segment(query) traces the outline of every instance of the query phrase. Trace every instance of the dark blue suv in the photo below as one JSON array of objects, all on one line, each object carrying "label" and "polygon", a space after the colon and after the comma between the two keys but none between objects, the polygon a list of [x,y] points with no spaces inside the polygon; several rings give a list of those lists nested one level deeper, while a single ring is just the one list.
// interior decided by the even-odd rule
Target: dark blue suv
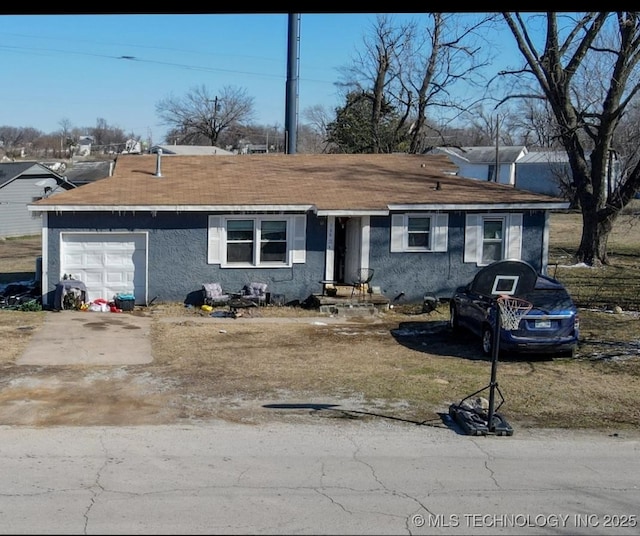
[{"label": "dark blue suv", "polygon": [[[551,354],[574,356],[579,338],[579,317],[577,308],[564,286],[556,279],[536,273],[533,285],[517,296],[531,303],[532,307],[520,321],[517,329],[509,330],[502,327],[500,332],[499,351],[504,352]],[[478,283],[478,276],[472,282],[457,289],[450,302],[450,326],[454,331],[466,329],[482,339],[482,350],[485,355],[492,355],[493,349],[494,328],[497,314],[496,295],[488,294],[482,284]]]}]

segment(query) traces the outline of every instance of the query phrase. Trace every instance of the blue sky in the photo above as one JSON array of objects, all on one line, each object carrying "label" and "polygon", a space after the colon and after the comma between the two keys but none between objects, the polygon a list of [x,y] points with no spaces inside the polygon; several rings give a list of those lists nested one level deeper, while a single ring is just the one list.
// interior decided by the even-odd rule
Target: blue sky
[{"label": "blue sky", "polygon": [[[37,128],[47,133],[59,131],[61,120],[68,119],[73,127],[93,127],[98,118],[155,143],[161,142],[167,129],[158,119],[155,108],[159,101],[170,96],[182,96],[195,86],[204,85],[214,93],[226,85],[244,88],[254,99],[256,123],[283,127],[285,120],[288,32],[287,13],[245,14],[97,15],[0,15],[0,56],[3,68],[3,82],[0,86],[0,125]],[[375,13],[338,13],[314,14],[302,13],[300,24],[300,58],[298,107],[301,123],[303,110],[314,105],[333,107],[341,105],[335,84],[339,77],[338,68],[347,65],[375,22]],[[398,18],[414,16],[399,13]]]}]

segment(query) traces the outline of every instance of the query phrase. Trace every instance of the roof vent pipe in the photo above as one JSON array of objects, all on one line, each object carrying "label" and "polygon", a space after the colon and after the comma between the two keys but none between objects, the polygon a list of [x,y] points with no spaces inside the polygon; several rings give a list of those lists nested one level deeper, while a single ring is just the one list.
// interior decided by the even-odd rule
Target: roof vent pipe
[{"label": "roof vent pipe", "polygon": [[161,165],[162,149],[158,147],[157,154],[157,161],[155,177],[162,177],[161,169]]}]

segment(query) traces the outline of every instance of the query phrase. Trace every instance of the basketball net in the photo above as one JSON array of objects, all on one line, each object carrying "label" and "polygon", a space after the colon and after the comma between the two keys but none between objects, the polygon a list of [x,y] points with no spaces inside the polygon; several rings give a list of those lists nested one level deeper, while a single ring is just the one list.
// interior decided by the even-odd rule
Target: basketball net
[{"label": "basketball net", "polygon": [[501,323],[504,328],[511,331],[519,329],[518,328],[521,318],[529,312],[532,308],[532,303],[518,297],[506,295],[502,295],[497,298],[497,302],[500,309],[501,318]]}]

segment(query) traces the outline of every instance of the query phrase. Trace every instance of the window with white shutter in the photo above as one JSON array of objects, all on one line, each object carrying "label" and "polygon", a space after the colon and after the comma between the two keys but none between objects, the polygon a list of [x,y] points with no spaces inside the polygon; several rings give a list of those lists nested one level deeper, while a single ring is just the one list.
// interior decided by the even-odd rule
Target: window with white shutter
[{"label": "window with white shutter", "polygon": [[448,238],[448,214],[432,213],[408,213],[406,214],[394,214],[391,218],[391,229],[390,252],[441,252],[447,250]]},{"label": "window with white shutter", "polygon": [[208,262],[229,268],[238,267],[288,267],[295,263],[304,263],[306,258],[306,215],[293,215],[289,216],[277,215],[250,216],[246,215],[209,216],[208,243]]}]

